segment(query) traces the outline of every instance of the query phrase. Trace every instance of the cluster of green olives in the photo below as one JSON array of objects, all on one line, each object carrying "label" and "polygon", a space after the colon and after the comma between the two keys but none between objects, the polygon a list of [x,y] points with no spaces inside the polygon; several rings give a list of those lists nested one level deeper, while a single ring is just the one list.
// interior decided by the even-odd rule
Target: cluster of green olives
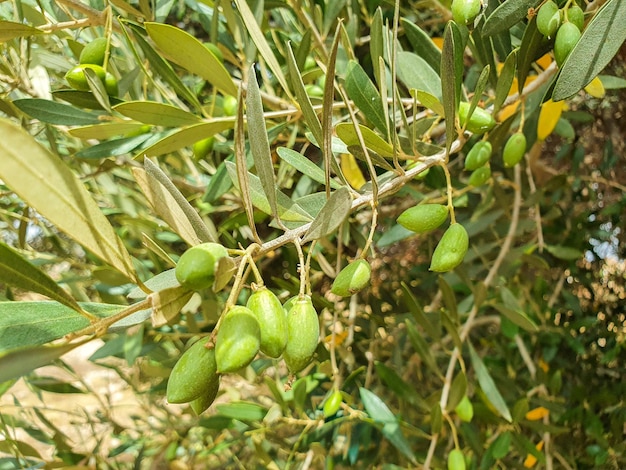
[{"label": "cluster of green olives", "polygon": [[584,13],[580,6],[573,4],[566,8],[559,9],[558,5],[552,0],[547,0],[539,9],[537,13],[536,20],[537,29],[547,38],[551,38],[555,36],[554,49],[554,55],[558,66],[562,65],[567,57],[579,40],[584,26]]},{"label": "cluster of green olives", "polygon": [[114,75],[104,69],[105,56],[108,42],[106,38],[101,37],[95,39],[86,45],[82,50],[79,57],[79,64],[71,69],[66,73],[65,78],[69,85],[76,90],[83,91],[88,91],[90,90],[87,78],[85,74],[85,69],[89,69],[93,71],[98,78],[103,84],[108,95],[113,96],[118,96],[118,82]]},{"label": "cluster of green olives", "polygon": [[[245,305],[232,306],[223,313],[216,334],[200,340],[187,349],[179,359],[171,372],[167,387],[167,398],[170,403],[188,403],[198,415],[209,407],[217,395],[221,375],[236,372],[249,365],[260,352],[272,358],[282,357],[290,372],[295,374],[309,365],[319,342],[320,330],[318,316],[309,296],[299,295],[292,297],[283,305],[275,294],[265,286],[253,286],[253,290]],[[187,250],[178,261],[175,272],[177,279],[181,285],[192,290],[202,290],[212,287],[221,258],[228,256],[227,249],[216,243],[203,243]]]}]

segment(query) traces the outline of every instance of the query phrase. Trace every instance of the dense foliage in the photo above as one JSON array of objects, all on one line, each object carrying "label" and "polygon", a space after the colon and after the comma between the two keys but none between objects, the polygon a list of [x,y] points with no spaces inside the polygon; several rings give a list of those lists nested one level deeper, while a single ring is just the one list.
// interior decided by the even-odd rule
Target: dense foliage
[{"label": "dense foliage", "polygon": [[[0,399],[0,467],[169,468],[623,468],[626,464],[625,350],[626,340],[624,142],[618,119],[625,112],[626,4],[620,0],[503,0],[371,2],[367,0],[124,2],[57,0],[50,2],[5,2],[0,5],[0,190]],[[132,390],[136,408],[123,411],[113,396],[64,359],[97,343],[86,358]],[[91,407],[63,408],[79,395],[96,397]],[[17,388],[27,387],[38,402],[21,403]]]}]

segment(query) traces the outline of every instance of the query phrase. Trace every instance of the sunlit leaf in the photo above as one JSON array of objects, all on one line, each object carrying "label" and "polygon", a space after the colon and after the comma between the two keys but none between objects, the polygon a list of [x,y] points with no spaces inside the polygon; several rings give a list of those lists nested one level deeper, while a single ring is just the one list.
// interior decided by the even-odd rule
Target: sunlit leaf
[{"label": "sunlit leaf", "polygon": [[445,116],[445,112],[440,100],[435,96],[423,90],[419,90],[411,89],[410,91],[412,96],[414,96],[421,104],[429,109],[439,116],[443,117]]},{"label": "sunlit leaf", "polygon": [[321,238],[335,231],[350,213],[352,201],[350,192],[345,186],[332,193],[330,197],[311,224],[309,229],[304,236],[303,241],[306,242]]},{"label": "sunlit leaf", "polygon": [[168,323],[176,317],[194,293],[186,288],[180,287],[173,287],[154,292],[150,297],[152,304],[152,325],[156,328],[160,327]]},{"label": "sunlit leaf", "polygon": [[148,124],[169,127],[181,127],[199,123],[201,118],[194,114],[172,105],[162,103],[146,101],[128,101],[114,106],[113,109],[123,115],[143,123]]},{"label": "sunlit leaf", "polygon": [[605,88],[601,79],[597,75],[589,84],[584,87],[585,91],[590,95],[595,98],[602,99],[605,95]]},{"label": "sunlit leaf", "polygon": [[[373,131],[367,127],[359,124],[359,128],[366,147],[372,150],[382,156],[392,158],[394,153],[393,146]],[[335,131],[338,137],[348,146],[359,146],[360,142],[355,128],[352,123],[341,123],[335,126]]]},{"label": "sunlit leaf", "polygon": [[441,99],[441,79],[435,70],[434,71],[425,60],[413,53],[405,51],[400,51],[397,55],[397,70],[398,78],[410,89],[415,89],[427,92]]},{"label": "sunlit leaf", "polygon": [[348,64],[346,69],[345,84],[346,91],[355,104],[370,122],[381,131],[384,135],[388,135],[388,125],[385,119],[384,105],[381,96],[379,92],[364,70],[358,62],[351,60]]},{"label": "sunlit leaf", "polygon": [[425,60],[434,71],[439,75],[441,60],[441,51],[433,41],[430,36],[417,25],[411,21],[405,18],[401,18],[400,21],[407,38],[411,44],[415,53],[420,57]]},{"label": "sunlit leaf", "polygon": [[606,3],[593,17],[584,30],[580,39],[563,64],[554,89],[552,100],[558,101],[573,95],[579,91],[601,72],[615,55],[626,39],[626,1],[613,0]]},{"label": "sunlit leaf", "polygon": [[146,30],[150,37],[165,54],[169,59],[193,73],[199,76],[226,94],[237,95],[237,87],[222,63],[197,39],[188,33],[174,26],[160,23],[144,22]]},{"label": "sunlit leaf", "polygon": [[556,102],[549,100],[542,104],[537,125],[537,138],[540,140],[545,140],[554,130],[561,116],[563,109],[563,102]]},{"label": "sunlit leaf", "polygon": [[6,285],[11,285],[29,291],[40,293],[69,307],[81,313],[82,310],[74,298],[45,273],[27,261],[16,252],[5,244],[0,242],[0,282]]},{"label": "sunlit leaf", "polygon": [[471,362],[482,390],[489,401],[502,417],[509,422],[511,422],[512,418],[509,410],[502,396],[498,390],[487,368],[472,346],[468,342],[468,346],[470,354]]},{"label": "sunlit leaf", "polygon": [[[278,147],[277,152],[279,157],[302,173],[315,181],[322,184],[325,184],[325,175],[323,170],[305,156],[291,149],[284,147]],[[330,185],[334,190],[339,188],[342,186],[336,181],[332,179],[330,181]]]},{"label": "sunlit leaf", "polygon": [[0,178],[24,200],[56,226],[107,263],[116,268],[130,279],[136,278],[132,261],[123,243],[81,182],[61,159],[37,144],[29,134],[9,121],[2,119],[0,123],[0,147],[3,152],[3,161],[0,167]]},{"label": "sunlit leaf", "polygon": [[34,35],[43,34],[42,30],[29,26],[25,24],[2,20],[0,23],[0,43],[1,43],[20,37],[25,37]]},{"label": "sunlit leaf", "polygon": [[88,139],[106,140],[118,136],[120,136],[139,131],[147,127],[143,123],[131,121],[123,121],[119,122],[109,122],[72,128],[67,132],[72,136],[87,140]]},{"label": "sunlit leaf", "polygon": [[234,402],[226,404],[221,404],[216,406],[217,411],[217,415],[246,422],[247,421],[262,421],[268,410],[264,407],[255,403],[240,401],[242,402]]},{"label": "sunlit leaf", "polygon": [[349,153],[344,153],[346,154],[341,154],[340,159],[341,170],[350,186],[355,189],[358,190],[365,185],[366,181],[364,176],[353,154]]}]

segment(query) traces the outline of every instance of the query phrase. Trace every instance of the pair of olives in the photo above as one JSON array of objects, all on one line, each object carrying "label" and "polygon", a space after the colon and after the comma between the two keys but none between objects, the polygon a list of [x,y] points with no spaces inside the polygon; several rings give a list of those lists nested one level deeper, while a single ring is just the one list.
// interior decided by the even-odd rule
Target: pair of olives
[{"label": "pair of olives", "polygon": [[106,71],[103,67],[105,59],[107,44],[107,39],[103,37],[93,40],[84,47],[79,57],[79,65],[74,67],[66,73],[65,78],[69,85],[76,90],[83,91],[89,91],[90,89],[87,78],[84,70],[89,69],[93,71],[97,77],[103,84],[108,95],[113,96],[118,96],[118,83],[114,75]]},{"label": "pair of olives", "polygon": [[573,4],[567,8],[559,9],[558,5],[552,0],[547,0],[539,9],[537,13],[536,20],[537,29],[547,38],[551,38],[556,34],[554,46],[554,54],[557,65],[561,66],[581,37],[581,33],[584,27],[584,13],[580,6]]}]

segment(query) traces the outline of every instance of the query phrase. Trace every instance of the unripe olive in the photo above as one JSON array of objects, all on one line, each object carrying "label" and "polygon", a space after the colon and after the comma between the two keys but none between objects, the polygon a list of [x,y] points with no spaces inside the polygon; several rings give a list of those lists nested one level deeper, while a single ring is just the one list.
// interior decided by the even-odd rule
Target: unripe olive
[{"label": "unripe olive", "polygon": [[89,91],[90,89],[84,71],[87,68],[93,70],[98,78],[104,83],[106,79],[106,72],[100,65],[90,64],[82,64],[73,68],[66,73],[65,78],[70,86],[76,90],[83,91]]},{"label": "unripe olive", "polygon": [[176,266],[175,274],[178,281],[183,286],[193,290],[203,290],[213,285],[215,272],[220,258],[228,256],[227,250],[220,244],[211,242],[207,242],[190,248],[181,256]]},{"label": "unripe olive", "polygon": [[526,151],[526,146],[527,144],[525,135],[521,132],[517,132],[509,137],[504,147],[503,154],[503,160],[505,167],[512,167],[519,163],[523,157]]},{"label": "unripe olive", "polygon": [[235,116],[237,112],[237,98],[231,95],[227,95],[223,97],[222,104],[222,109],[225,116]]},{"label": "unripe olive", "polygon": [[114,97],[118,95],[118,82],[114,75],[108,72],[106,72],[104,84],[105,84],[105,89],[108,95]]},{"label": "unripe olive", "polygon": [[194,159],[198,161],[206,157],[213,149],[215,140],[214,135],[209,137],[201,140],[194,143],[193,147],[193,151]]},{"label": "unripe olive", "polygon": [[581,31],[576,25],[571,22],[565,22],[558,30],[556,36],[554,47],[554,53],[556,62],[559,67],[562,65],[581,37]]},{"label": "unripe olive", "polygon": [[309,364],[318,345],[320,332],[318,316],[309,297],[303,297],[295,301],[287,316],[288,338],[287,344],[283,353],[283,357],[289,369],[293,373],[297,373]]},{"label": "unripe olive", "polygon": [[429,270],[437,272],[446,272],[452,270],[462,262],[469,246],[469,240],[467,232],[463,226],[459,223],[453,223],[448,228],[443,235],[436,247],[432,257],[431,264]]},{"label": "unripe olive", "polygon": [[209,387],[198,397],[189,402],[189,404],[194,412],[199,415],[209,408],[214,401],[218,394],[220,381],[219,380],[220,375],[217,375],[217,380],[213,381]]},{"label": "unripe olive", "polygon": [[229,373],[234,372],[250,364],[260,349],[261,336],[259,323],[251,310],[243,306],[235,306],[225,313],[220,325],[216,338],[215,353],[218,373]]},{"label": "unripe olive", "polygon": [[216,356],[215,350],[205,348],[206,340],[199,340],[183,353],[172,370],[167,385],[167,390],[166,394],[168,402],[173,403],[187,403],[199,397],[208,390],[219,386],[219,377],[217,373]]},{"label": "unripe olive", "polygon": [[219,61],[219,62],[223,63],[224,59],[222,51],[220,50],[218,46],[210,42],[205,42],[204,45]]},{"label": "unripe olive", "polygon": [[465,169],[473,171],[483,166],[490,160],[492,152],[492,144],[488,141],[480,141],[475,144],[469,152],[465,160]]},{"label": "unripe olive", "polygon": [[483,185],[491,176],[491,169],[489,165],[484,166],[479,168],[473,171],[469,179],[468,184],[477,187]]},{"label": "unripe olive", "polygon": [[338,412],[341,406],[342,400],[343,402],[343,397],[340,391],[335,388],[332,393],[328,397],[325,402],[323,406],[323,414],[325,418],[333,416]]},{"label": "unripe olive", "polygon": [[466,465],[464,455],[460,449],[453,449],[448,455],[447,466],[448,470],[466,470]]},{"label": "unripe olive", "polygon": [[437,204],[422,204],[410,208],[404,211],[397,219],[398,223],[407,229],[417,233],[426,233],[436,229],[448,218],[448,206]]},{"label": "unripe olive", "polygon": [[105,55],[107,43],[107,39],[103,37],[99,37],[86,44],[82,50],[79,57],[79,64],[93,64],[101,66],[104,64]]},{"label": "unripe olive", "polygon": [[545,37],[552,37],[557,31],[561,23],[561,13],[555,1],[549,0],[541,6],[537,14],[536,21],[537,28]]},{"label": "unripe olive", "polygon": [[576,25],[579,30],[582,31],[584,27],[584,13],[581,7],[577,5],[572,5],[567,11],[567,17],[568,21]]},{"label": "unripe olive", "polygon": [[460,419],[465,422],[471,422],[474,413],[472,404],[468,397],[464,395],[460,402],[459,402],[455,408],[455,412]]},{"label": "unripe olive", "polygon": [[360,259],[351,263],[342,269],[334,280],[332,287],[331,292],[342,297],[348,297],[358,292],[364,288],[369,284],[371,276],[371,265],[364,259]]},{"label": "unripe olive", "polygon": [[451,9],[453,18],[456,23],[465,25],[473,21],[480,12],[481,8],[481,0],[452,0]]},{"label": "unripe olive", "polygon": [[316,97],[318,98],[323,97],[324,92],[323,88],[316,84],[307,84],[305,87],[306,92],[308,96],[312,97]]},{"label": "unripe olive", "polygon": [[300,295],[295,295],[291,297],[282,305],[285,313],[286,318],[293,305],[294,306],[296,302],[296,301],[300,299]]},{"label": "unripe olive", "polygon": [[461,102],[459,106],[459,120],[461,127],[465,126],[467,130],[475,134],[482,134],[492,129],[495,125],[495,121],[489,112],[476,106],[468,122],[467,119],[470,107],[470,102]]},{"label": "unripe olive", "polygon": [[280,301],[272,291],[264,286],[257,289],[249,298],[247,302],[247,306],[255,316],[259,324],[261,337],[260,348],[261,352],[271,357],[276,358],[282,354],[287,342],[287,321],[283,307]]},{"label": "unripe olive", "polygon": [[315,60],[312,56],[307,56],[305,60],[304,69],[305,70],[309,70],[314,68],[318,65],[317,64]]}]

